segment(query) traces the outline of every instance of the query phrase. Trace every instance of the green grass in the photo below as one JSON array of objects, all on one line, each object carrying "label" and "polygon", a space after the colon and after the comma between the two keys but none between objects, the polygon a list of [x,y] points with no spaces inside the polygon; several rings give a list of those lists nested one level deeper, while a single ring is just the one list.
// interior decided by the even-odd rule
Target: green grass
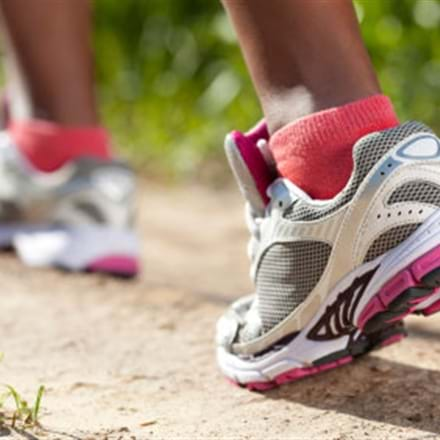
[{"label": "green grass", "polygon": [[[45,391],[45,387],[41,385],[38,389],[32,405],[31,406],[25,398],[18,392],[16,388],[9,384],[3,384],[4,392],[0,394],[0,427],[5,427],[22,430],[31,428],[40,427],[39,420],[42,399]],[[4,356],[0,352],[0,361],[2,361]]]},{"label": "green grass", "polygon": [[[233,128],[246,129],[261,117],[261,112],[234,34],[219,1],[193,0],[95,0],[95,48],[97,59],[98,88],[104,119],[113,132],[121,152],[132,160],[135,166],[152,176],[160,176],[164,179],[215,177],[225,174],[226,164],[222,157],[223,135]],[[440,0],[355,0],[364,37],[385,92],[391,96],[402,119],[419,119],[440,130]]]},{"label": "green grass", "polygon": [[6,426],[10,420],[10,425],[13,429],[17,427],[24,428],[30,428],[39,426],[38,418],[40,411],[42,398],[45,390],[44,386],[40,386],[38,390],[32,406],[29,405],[27,401],[23,398],[13,386],[9,385],[4,385],[7,391],[6,391],[1,398],[1,403],[0,408],[4,408],[5,405],[11,398],[14,403],[15,407],[12,411],[12,413],[4,413],[2,421]]}]

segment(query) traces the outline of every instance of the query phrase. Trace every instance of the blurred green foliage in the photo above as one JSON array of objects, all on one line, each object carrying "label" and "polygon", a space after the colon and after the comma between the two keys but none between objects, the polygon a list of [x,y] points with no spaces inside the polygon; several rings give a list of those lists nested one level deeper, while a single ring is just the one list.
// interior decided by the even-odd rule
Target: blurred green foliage
[{"label": "blurred green foliage", "polygon": [[[262,116],[234,35],[219,1],[195,0],[95,0],[95,44],[99,90],[105,121],[113,131],[122,152],[150,174],[171,178],[186,176],[220,175],[225,172],[221,146],[224,134],[232,128],[246,129]],[[356,0],[356,7],[367,46],[371,54],[385,92],[391,96],[402,119],[420,119],[440,130],[440,0]]]}]

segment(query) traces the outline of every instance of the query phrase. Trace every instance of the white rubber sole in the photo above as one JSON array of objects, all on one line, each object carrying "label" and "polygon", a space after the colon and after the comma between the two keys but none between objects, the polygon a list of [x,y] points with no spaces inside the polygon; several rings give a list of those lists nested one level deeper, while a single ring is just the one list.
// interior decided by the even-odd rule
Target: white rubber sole
[{"label": "white rubber sole", "polygon": [[139,269],[139,240],[133,231],[106,227],[92,226],[63,227],[59,226],[0,225],[0,248],[12,247],[25,265],[32,267],[59,267],[73,271],[83,271],[87,270],[101,272],[106,272],[124,276],[135,276]]}]

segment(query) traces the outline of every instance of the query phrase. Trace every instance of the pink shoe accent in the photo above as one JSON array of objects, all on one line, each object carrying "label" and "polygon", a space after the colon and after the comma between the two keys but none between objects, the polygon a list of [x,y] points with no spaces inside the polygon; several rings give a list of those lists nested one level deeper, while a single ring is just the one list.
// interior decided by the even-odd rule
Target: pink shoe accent
[{"label": "pink shoe accent", "polygon": [[347,356],[335,361],[320,365],[302,368],[296,368],[283,373],[274,378],[272,381],[266,382],[252,382],[245,385],[249,390],[264,391],[272,389],[279,385],[294,381],[329,370],[345,365],[353,360],[352,356]]},{"label": "pink shoe accent", "polygon": [[342,366],[347,364],[353,361],[353,357],[352,356],[349,356],[342,358],[336,361],[337,365],[338,366]]},{"label": "pink shoe accent", "polygon": [[402,334],[396,334],[384,340],[380,345],[382,347],[390,346],[391,345],[399,342],[405,338],[406,336]]},{"label": "pink shoe accent", "polygon": [[416,280],[420,282],[423,276],[435,269],[440,267],[440,245],[432,250],[415,261],[411,266],[411,270]]},{"label": "pink shoe accent", "polygon": [[137,260],[133,257],[121,256],[115,255],[98,259],[91,263],[86,269],[92,272],[104,272],[113,274],[117,275],[128,276],[135,276],[139,271],[139,265]]},{"label": "pink shoe accent", "polygon": [[[409,288],[414,287],[426,287],[422,284],[422,278],[435,269],[440,268],[440,246],[438,246],[420,257],[386,283],[374,297],[369,302],[359,316],[358,323],[358,328],[363,329],[368,321],[378,314],[387,310],[387,306]],[[416,310],[416,306],[438,292],[438,289],[433,289],[424,296],[413,300],[409,302],[408,309],[400,315],[384,322],[388,323],[397,322]],[[427,316],[440,311],[440,300],[423,310],[422,313]]]},{"label": "pink shoe accent", "polygon": [[266,191],[268,187],[273,181],[275,177],[273,173],[270,169],[263,156],[256,144],[260,139],[269,140],[269,135],[266,124],[263,121],[254,128],[245,134],[238,131],[235,131],[231,134],[237,147],[253,178],[257,188],[264,202],[267,204],[269,201]]},{"label": "pink shoe accent", "polygon": [[263,139],[267,141],[269,140],[270,136],[266,122],[263,120],[258,123],[252,128],[245,133],[246,138],[250,141],[252,142],[256,145],[259,140]]},{"label": "pink shoe accent", "polygon": [[410,271],[405,270],[401,272],[383,286],[379,292],[379,296],[381,301],[384,306],[387,306],[405,290],[408,288],[416,286],[417,282],[413,278],[413,277]]},{"label": "pink shoe accent", "polygon": [[[300,368],[291,370],[284,373],[276,377],[274,380],[278,385],[281,385],[288,382],[298,380],[311,375],[315,374],[319,372],[318,367],[313,366],[313,367]],[[333,362],[330,364],[333,365]]]},{"label": "pink shoe accent", "polygon": [[267,391],[272,389],[276,387],[277,385],[276,383],[272,382],[257,382],[253,383],[250,383],[245,386],[250,390],[257,391]]},{"label": "pink shoe accent", "polygon": [[429,316],[440,311],[440,300],[437,301],[422,311],[423,315],[425,316]]}]

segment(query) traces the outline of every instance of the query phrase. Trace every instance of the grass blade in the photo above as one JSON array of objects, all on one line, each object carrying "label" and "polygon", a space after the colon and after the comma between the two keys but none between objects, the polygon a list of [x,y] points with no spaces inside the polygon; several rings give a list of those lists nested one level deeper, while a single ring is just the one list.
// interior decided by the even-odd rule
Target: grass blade
[{"label": "grass blade", "polygon": [[42,397],[45,391],[45,386],[41,385],[38,390],[34,405],[32,409],[32,421],[33,423],[37,423],[38,419],[38,415],[40,410]]}]

